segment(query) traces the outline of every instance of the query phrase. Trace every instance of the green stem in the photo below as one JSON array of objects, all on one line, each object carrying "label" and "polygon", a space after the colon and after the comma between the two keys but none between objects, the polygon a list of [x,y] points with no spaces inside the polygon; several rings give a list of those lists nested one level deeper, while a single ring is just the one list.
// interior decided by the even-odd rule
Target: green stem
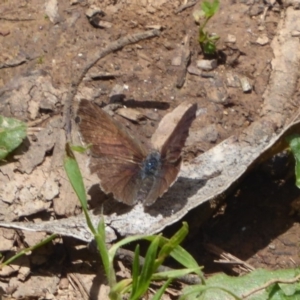
[{"label": "green stem", "polygon": [[53,234],[47,238],[39,243],[31,247],[24,249],[6,261],[0,265],[0,269],[7,265],[11,263],[15,260],[23,255],[24,255],[29,252],[34,250],[48,243],[58,236],[58,234]]}]

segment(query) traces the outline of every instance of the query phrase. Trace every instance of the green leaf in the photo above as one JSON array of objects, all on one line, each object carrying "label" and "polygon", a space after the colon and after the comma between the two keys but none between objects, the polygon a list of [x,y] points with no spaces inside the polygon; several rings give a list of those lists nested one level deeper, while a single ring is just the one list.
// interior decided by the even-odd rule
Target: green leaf
[{"label": "green leaf", "polygon": [[150,240],[152,241],[155,237],[155,235],[149,236],[138,235],[136,236],[131,236],[124,238],[113,245],[112,246],[109,250],[110,259],[113,259],[115,256],[117,250],[123,246],[131,243],[136,241],[143,240]]},{"label": "green leaf", "polygon": [[[77,162],[73,152],[69,144],[66,144],[65,151],[64,163],[64,167],[70,182],[76,194],[79,199],[83,209],[86,219],[87,224],[89,228],[93,234],[97,245],[98,250],[100,254],[104,268],[110,287],[116,284],[116,278],[113,266],[113,257],[111,258],[109,254],[109,250],[107,249],[106,242],[105,224],[103,216],[100,219],[98,226],[96,230],[90,219],[87,208],[87,202],[85,189],[82,176]],[[112,298],[117,297],[112,291]]]},{"label": "green leaf", "polygon": [[202,2],[201,7],[201,8],[205,14],[206,18],[211,18],[217,11],[219,7],[219,1],[217,0],[215,0],[211,3],[207,1]]},{"label": "green leaf", "polygon": [[34,245],[28,248],[26,248],[22,250],[18,253],[13,256],[6,261],[0,264],[0,269],[1,269],[5,266],[10,264],[15,260],[24,255],[27,253],[31,252],[47,244],[58,236],[57,234],[52,234],[52,235]]},{"label": "green leaf", "polygon": [[112,288],[111,286],[110,294],[115,295],[121,294],[125,294],[130,288],[132,283],[132,279],[131,278],[127,278],[125,279],[124,279],[115,284]]},{"label": "green leaf", "polygon": [[160,236],[156,236],[149,246],[146,254],[145,259],[137,285],[137,287],[134,294],[132,293],[130,297],[131,300],[136,300],[141,298],[146,292],[147,291],[151,281],[152,276],[155,271],[155,261],[159,244],[159,240]]},{"label": "green leaf", "polygon": [[19,146],[22,142],[22,141],[26,136],[26,128],[27,130],[26,124],[18,120],[11,118],[7,118],[3,116],[0,116],[0,159],[4,159],[7,155]]},{"label": "green leaf", "polygon": [[158,258],[156,263],[156,267],[158,268],[170,254],[184,239],[188,233],[188,224],[185,222],[183,222],[183,226],[168,240],[166,240],[166,243],[162,246],[160,251],[158,255]]},{"label": "green leaf", "polygon": [[66,144],[65,152],[66,154],[64,160],[64,167],[70,182],[76,194],[80,201],[82,207],[86,210],[87,210],[87,204],[86,193],[81,173],[78,164],[69,144]]},{"label": "green leaf", "polygon": [[209,55],[210,54],[212,55],[216,53],[216,47],[215,43],[214,43],[210,41],[205,42],[207,43],[203,43],[202,48],[203,46],[203,51],[204,53]]},{"label": "green leaf", "polygon": [[157,300],[161,299],[165,291],[169,285],[171,283],[172,279],[168,279],[164,284],[155,294],[152,299],[153,300]]},{"label": "green leaf", "polygon": [[[300,291],[299,277],[300,271],[299,269],[294,269],[271,271],[261,269],[257,269],[251,273],[240,277],[233,277],[223,274],[218,274],[207,279],[204,285],[195,285],[184,288],[182,292],[182,297],[179,299],[192,299],[211,300],[211,299],[218,300],[240,299],[259,300],[263,300],[268,299],[272,300],[279,299],[298,299]],[[274,280],[282,281],[286,280],[291,282],[288,289],[282,286],[284,284],[274,282]],[[266,289],[265,284],[269,282],[271,283]],[[284,297],[279,297],[280,293]]]},{"label": "green leaf", "polygon": [[116,277],[113,265],[113,258],[111,261],[110,259],[108,247],[107,248],[106,241],[105,224],[103,215],[102,215],[99,222],[97,230],[97,232],[94,236],[96,241],[97,247],[101,257],[105,272],[106,275],[108,280],[109,286],[112,287],[116,282]]},{"label": "green leaf", "polygon": [[133,258],[132,275],[132,294],[135,294],[138,288],[138,280],[139,276],[140,268],[139,245],[137,245],[135,249],[134,260]]},{"label": "green leaf", "polygon": [[300,187],[300,135],[295,134],[287,138],[291,151],[293,154],[295,161],[295,169],[296,181],[296,185],[299,189]]},{"label": "green leaf", "polygon": [[[170,254],[171,257],[173,258],[182,265],[187,268],[194,269],[198,269],[199,267],[198,263],[197,262],[193,257],[192,255],[188,253],[185,249],[180,246],[177,246]],[[203,274],[200,270],[196,272],[198,275],[202,277],[203,275]]]}]

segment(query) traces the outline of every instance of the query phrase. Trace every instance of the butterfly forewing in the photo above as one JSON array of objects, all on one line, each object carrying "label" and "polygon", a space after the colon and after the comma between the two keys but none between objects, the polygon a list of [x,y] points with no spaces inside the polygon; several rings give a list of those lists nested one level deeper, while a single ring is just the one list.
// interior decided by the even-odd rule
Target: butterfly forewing
[{"label": "butterfly forewing", "polygon": [[80,103],[78,111],[78,115],[80,118],[79,128],[85,142],[92,144],[92,152],[95,156],[99,155],[100,156],[107,155],[109,156],[120,157],[121,159],[137,161],[143,160],[147,153],[143,146],[138,141],[133,139],[126,129],[117,122],[103,110],[89,101],[83,99]]},{"label": "butterfly forewing", "polygon": [[172,131],[169,136],[165,141],[161,148],[161,161],[162,165],[159,177],[154,181],[153,186],[148,195],[144,204],[148,206],[155,202],[157,198],[162,196],[175,181],[177,177],[180,170],[181,162],[181,152],[183,148],[189,133],[189,129],[192,123],[196,116],[197,105],[195,104],[189,106],[187,110],[183,113],[177,124]]},{"label": "butterfly forewing", "polygon": [[176,161],[180,158],[182,149],[184,146],[189,133],[189,129],[192,123],[196,116],[197,105],[193,103],[186,111],[178,122],[173,131],[163,145],[161,151],[162,159],[164,163],[168,164]]},{"label": "butterfly forewing", "polygon": [[100,185],[103,191],[107,193],[112,192],[116,199],[132,206],[135,202],[135,196],[139,186],[139,176],[140,166],[146,156],[146,151],[140,143],[132,138],[128,132],[110,116],[101,109],[87,100],[81,100],[77,114],[80,118],[79,128],[84,141],[89,144],[92,144],[91,150],[92,156],[90,164],[91,172],[96,172],[100,180]]}]

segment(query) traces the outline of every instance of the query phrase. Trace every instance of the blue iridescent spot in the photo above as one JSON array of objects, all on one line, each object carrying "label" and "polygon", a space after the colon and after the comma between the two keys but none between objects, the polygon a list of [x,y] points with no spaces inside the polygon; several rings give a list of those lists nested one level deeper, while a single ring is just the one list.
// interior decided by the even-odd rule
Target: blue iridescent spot
[{"label": "blue iridescent spot", "polygon": [[151,152],[144,161],[142,167],[141,171],[141,175],[142,179],[143,179],[149,176],[154,176],[157,174],[161,167],[161,156],[159,152]]}]

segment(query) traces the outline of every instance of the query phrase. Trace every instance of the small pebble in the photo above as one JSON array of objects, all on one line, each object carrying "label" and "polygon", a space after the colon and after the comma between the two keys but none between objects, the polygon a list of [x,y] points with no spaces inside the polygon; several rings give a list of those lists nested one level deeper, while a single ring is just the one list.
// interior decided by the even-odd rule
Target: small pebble
[{"label": "small pebble", "polygon": [[197,63],[197,67],[202,70],[209,71],[210,71],[216,68],[217,66],[217,60],[213,59],[214,60],[198,60]]},{"label": "small pebble", "polygon": [[67,289],[69,286],[69,282],[67,278],[62,278],[59,283],[59,288],[63,290]]},{"label": "small pebble", "polygon": [[243,92],[246,93],[247,93],[251,92],[252,88],[252,87],[247,77],[240,77],[240,80]]},{"label": "small pebble", "polygon": [[258,37],[258,40],[257,38],[256,43],[262,46],[263,46],[269,43],[269,38],[266,36],[261,36],[263,37]]},{"label": "small pebble", "polygon": [[156,25],[150,25],[146,26],[146,29],[153,29],[162,30],[162,26],[158,24]]},{"label": "small pebble", "polygon": [[299,37],[300,35],[300,30],[294,30],[291,32],[291,36],[294,37]]},{"label": "small pebble", "polygon": [[202,73],[196,66],[192,65],[190,65],[187,69],[188,73],[194,75],[201,76],[202,74]]},{"label": "small pebble", "polygon": [[236,43],[236,36],[231,34],[228,34],[228,35],[225,41],[227,43]]},{"label": "small pebble", "polygon": [[276,249],[276,246],[273,244],[269,244],[268,248],[269,246],[269,249],[274,250]]},{"label": "small pebble", "polygon": [[112,23],[105,21],[99,21],[98,24],[99,27],[104,28],[111,28],[112,27]]},{"label": "small pebble", "polygon": [[92,18],[93,16],[97,14],[102,15],[104,15],[104,13],[100,8],[93,5],[91,7],[87,9],[85,13],[88,18]]},{"label": "small pebble", "polygon": [[109,95],[110,101],[108,102],[113,103],[122,102],[124,99],[124,94],[123,96],[124,91],[124,87],[118,84],[116,84],[112,89]]},{"label": "small pebble", "polygon": [[182,61],[182,60],[181,56],[177,55],[178,56],[173,57],[171,63],[172,66],[180,66]]},{"label": "small pebble", "polygon": [[226,75],[226,84],[228,87],[232,87],[237,88],[241,86],[240,80],[238,76],[238,75],[235,74],[231,72],[227,72]]}]

